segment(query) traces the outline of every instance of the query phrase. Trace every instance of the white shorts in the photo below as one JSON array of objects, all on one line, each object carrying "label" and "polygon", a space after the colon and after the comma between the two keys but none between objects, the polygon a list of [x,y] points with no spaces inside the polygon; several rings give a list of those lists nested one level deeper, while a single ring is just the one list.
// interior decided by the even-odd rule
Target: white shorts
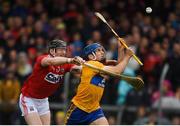
[{"label": "white shorts", "polygon": [[39,99],[33,98],[28,97],[24,96],[22,94],[20,95],[19,104],[22,114],[22,116],[26,115],[30,113],[37,112],[40,116],[46,114],[50,112],[49,107],[49,105],[48,98]]}]

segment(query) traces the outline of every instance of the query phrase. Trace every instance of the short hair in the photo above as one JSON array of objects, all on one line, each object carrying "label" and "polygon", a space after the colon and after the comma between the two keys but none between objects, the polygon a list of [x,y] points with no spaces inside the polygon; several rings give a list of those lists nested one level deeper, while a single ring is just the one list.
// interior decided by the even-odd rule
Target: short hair
[{"label": "short hair", "polygon": [[61,40],[55,39],[56,40],[49,41],[48,45],[48,49],[52,49],[61,48],[66,48],[67,47],[67,43],[66,42]]}]

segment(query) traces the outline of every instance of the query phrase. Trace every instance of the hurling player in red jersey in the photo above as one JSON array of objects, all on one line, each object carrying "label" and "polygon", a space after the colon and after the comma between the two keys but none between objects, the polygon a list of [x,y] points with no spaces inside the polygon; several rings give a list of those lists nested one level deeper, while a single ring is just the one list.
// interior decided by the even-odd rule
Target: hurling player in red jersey
[{"label": "hurling player in red jersey", "polygon": [[36,62],[32,73],[24,83],[24,84],[22,88],[20,97],[19,104],[22,114],[26,120],[27,124],[32,125],[34,124],[39,125],[50,125],[50,112],[49,107],[48,96],[49,96],[55,92],[59,85],[63,83],[63,77],[65,73],[78,66],[74,64],[78,64],[79,65],[85,62],[84,61],[81,57],[68,58],[64,56],[66,56],[66,42],[65,42],[61,40],[53,40],[49,42],[48,47],[48,55],[42,55],[38,57]]}]

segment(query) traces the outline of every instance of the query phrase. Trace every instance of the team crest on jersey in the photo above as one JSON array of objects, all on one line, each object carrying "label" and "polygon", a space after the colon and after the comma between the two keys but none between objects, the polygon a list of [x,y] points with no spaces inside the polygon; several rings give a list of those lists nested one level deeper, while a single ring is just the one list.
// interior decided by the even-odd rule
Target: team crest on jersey
[{"label": "team crest on jersey", "polygon": [[55,84],[59,83],[63,78],[63,75],[61,75],[55,74],[51,72],[47,74],[44,79],[50,83]]},{"label": "team crest on jersey", "polygon": [[90,82],[91,84],[104,88],[105,86],[105,79],[102,77],[98,75],[96,75],[93,77],[92,78]]}]

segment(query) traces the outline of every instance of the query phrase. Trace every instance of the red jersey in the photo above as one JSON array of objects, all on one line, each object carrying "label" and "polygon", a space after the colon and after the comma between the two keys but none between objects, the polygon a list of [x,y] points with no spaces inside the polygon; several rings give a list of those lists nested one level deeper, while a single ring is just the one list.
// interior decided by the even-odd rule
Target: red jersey
[{"label": "red jersey", "polygon": [[72,64],[65,64],[57,66],[52,66],[43,67],[41,64],[41,60],[45,57],[49,55],[43,55],[38,57],[36,62],[34,66],[33,72],[32,73],[25,82],[21,90],[23,95],[29,97],[41,99],[41,98],[45,98],[49,96],[55,92],[59,85],[63,83],[64,74],[67,72],[69,72],[74,65]]}]

